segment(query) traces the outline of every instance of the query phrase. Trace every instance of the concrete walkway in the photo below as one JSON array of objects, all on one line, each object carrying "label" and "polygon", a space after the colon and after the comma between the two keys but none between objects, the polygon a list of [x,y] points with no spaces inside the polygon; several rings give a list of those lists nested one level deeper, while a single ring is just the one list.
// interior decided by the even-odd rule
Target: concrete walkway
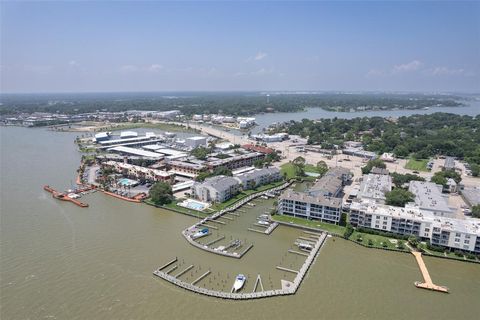
[{"label": "concrete walkway", "polygon": [[418,282],[420,281],[415,282],[415,286],[419,288],[422,288],[430,290],[448,293],[448,288],[443,286],[435,285],[432,280],[430,276],[427,268],[423,260],[421,252],[412,251],[412,253],[415,257],[418,264],[421,272],[424,279],[424,283]]}]

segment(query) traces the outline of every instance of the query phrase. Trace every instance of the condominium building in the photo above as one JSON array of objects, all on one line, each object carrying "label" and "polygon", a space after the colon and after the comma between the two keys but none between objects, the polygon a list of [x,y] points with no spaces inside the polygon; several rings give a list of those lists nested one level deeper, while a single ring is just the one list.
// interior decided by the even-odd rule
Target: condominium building
[{"label": "condominium building", "polygon": [[357,197],[363,199],[371,199],[376,201],[379,203],[385,203],[386,197],[386,193],[392,191],[392,180],[391,176],[382,174],[373,174],[363,175],[363,180],[361,184],[358,192]]},{"label": "condominium building", "polygon": [[350,207],[350,222],[353,226],[357,226],[404,235],[414,235],[424,240],[428,240],[434,245],[478,253],[480,253],[480,219],[458,219],[436,216],[433,212],[419,208],[419,206],[412,203],[405,206],[405,208],[379,204],[372,200],[362,199],[352,203]]},{"label": "condominium building", "polygon": [[263,185],[278,181],[282,179],[279,168],[262,168],[236,175],[235,177],[242,185],[243,189],[251,189]]},{"label": "condominium building", "polygon": [[258,152],[250,152],[252,153],[239,154],[228,158],[212,161],[208,163],[209,170],[213,170],[218,167],[224,166],[231,170],[254,165],[255,161],[260,160],[265,158],[265,154]]},{"label": "condominium building", "polygon": [[220,203],[225,201],[236,195],[241,189],[241,185],[238,179],[232,177],[220,175],[205,179],[205,182],[195,182],[191,188],[191,193],[193,197],[199,200],[207,202],[215,202]]},{"label": "condominium building", "polygon": [[340,221],[341,213],[341,199],[339,198],[327,197],[322,194],[315,196],[302,192],[298,192],[288,189],[279,196],[277,209],[278,214],[319,220],[323,222],[327,222],[336,224]]},{"label": "condominium building", "polygon": [[170,183],[174,177],[171,173],[161,170],[153,169],[145,167],[130,164],[122,162],[112,161],[108,161],[103,164],[106,167],[110,168],[116,172],[137,179],[141,180],[145,180],[155,182],[161,181]]},{"label": "condominium building", "polygon": [[342,194],[343,186],[351,177],[351,173],[346,168],[332,168],[321,178],[316,182],[314,186],[305,192],[297,192],[289,189],[281,194],[279,198],[277,210],[279,214],[282,214],[320,220],[320,221],[338,224],[341,217],[341,198],[337,198]]},{"label": "condominium building", "polygon": [[410,181],[409,186],[409,191],[415,195],[415,202],[419,207],[420,209],[431,212],[435,215],[445,217],[455,217],[455,211],[451,209],[448,205],[447,197],[442,195],[442,191],[443,187],[434,183],[430,182],[418,181]]}]

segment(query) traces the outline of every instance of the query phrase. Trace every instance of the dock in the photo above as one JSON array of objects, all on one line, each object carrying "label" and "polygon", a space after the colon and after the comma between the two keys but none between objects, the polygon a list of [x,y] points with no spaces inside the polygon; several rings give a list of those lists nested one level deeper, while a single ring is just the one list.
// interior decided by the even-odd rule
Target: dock
[{"label": "dock", "polygon": [[45,191],[52,193],[52,196],[56,199],[63,201],[66,201],[71,202],[75,204],[80,207],[85,208],[89,206],[88,204],[81,202],[75,199],[69,197],[64,193],[62,193],[54,189],[48,185],[45,185],[44,188]]},{"label": "dock", "polygon": [[209,242],[204,245],[209,246],[219,241],[224,239],[225,237],[226,236],[222,236]]},{"label": "dock", "polygon": [[421,272],[424,279],[423,283],[418,281],[414,283],[417,288],[421,288],[439,292],[448,293],[448,288],[444,286],[435,285],[432,280],[430,276],[427,268],[423,260],[421,252],[416,252],[412,251],[412,254],[415,256],[416,260]]},{"label": "dock", "polygon": [[299,273],[299,271],[294,270],[280,266],[276,266],[276,268],[280,270],[289,272],[297,274]]},{"label": "dock", "polygon": [[[254,291],[248,293],[228,292],[213,290],[197,286],[195,285],[209,275],[211,271],[209,270],[191,283],[183,281],[174,276],[162,271],[161,268],[165,268],[176,261],[176,259],[171,261],[162,267],[154,271],[153,274],[177,286],[185,289],[189,291],[208,296],[226,299],[239,300],[247,300],[295,294],[307,273],[307,272],[316,259],[320,250],[328,236],[325,234],[321,234],[314,247],[303,264],[299,271],[292,270],[282,267],[277,267],[278,269],[291,272],[296,274],[293,282],[281,279],[281,289],[263,290],[263,285],[259,274],[257,277],[254,287]],[[255,292],[259,285],[262,291]],[[244,252],[253,246],[252,243]],[[194,266],[186,268],[189,270]]]},{"label": "dock", "polygon": [[308,254],[303,252],[296,251],[291,249],[289,249],[288,252],[291,253],[304,256],[308,256]]}]

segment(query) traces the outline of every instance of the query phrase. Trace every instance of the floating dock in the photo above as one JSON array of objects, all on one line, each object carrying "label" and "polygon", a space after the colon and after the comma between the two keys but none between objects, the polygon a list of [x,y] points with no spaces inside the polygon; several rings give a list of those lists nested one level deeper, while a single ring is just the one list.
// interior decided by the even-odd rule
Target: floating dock
[{"label": "floating dock", "polygon": [[417,281],[414,283],[417,288],[421,288],[439,292],[448,293],[448,288],[444,286],[435,285],[432,280],[427,269],[425,264],[423,260],[421,252],[416,252],[412,251],[412,253],[415,257],[418,264],[421,272],[424,279],[424,283]]}]

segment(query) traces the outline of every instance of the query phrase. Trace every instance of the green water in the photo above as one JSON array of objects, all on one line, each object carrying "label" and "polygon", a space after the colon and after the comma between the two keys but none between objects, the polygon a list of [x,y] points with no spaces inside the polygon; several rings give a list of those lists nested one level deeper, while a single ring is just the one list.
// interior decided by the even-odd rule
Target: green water
[{"label": "green water", "polygon": [[[269,236],[246,231],[253,221],[247,216],[226,226],[222,233],[230,232],[255,243],[255,247],[240,260],[210,254],[191,246],[182,238],[180,231],[195,222],[194,218],[147,206],[129,203],[96,193],[81,198],[91,206],[86,209],[52,199],[41,187],[47,183],[60,189],[68,188],[74,179],[80,157],[73,144],[74,134],[50,132],[44,129],[0,128],[1,167],[0,280],[0,319],[246,319],[476,319],[480,311],[480,265],[430,258],[425,259],[434,282],[451,288],[450,295],[416,289],[412,283],[422,278],[413,256],[365,248],[340,239],[328,239],[295,296],[278,297],[252,301],[228,301],[203,296],[183,290],[153,276],[152,271],[177,255],[183,265],[195,264],[198,274],[210,268],[215,277],[212,283],[205,281],[204,286],[230,287],[232,276],[244,271],[251,278],[260,272],[266,285],[279,286],[278,280],[287,275],[273,268],[280,263],[296,266],[302,261],[284,254],[301,231],[281,226]],[[252,281],[245,288],[251,291]]]}]

